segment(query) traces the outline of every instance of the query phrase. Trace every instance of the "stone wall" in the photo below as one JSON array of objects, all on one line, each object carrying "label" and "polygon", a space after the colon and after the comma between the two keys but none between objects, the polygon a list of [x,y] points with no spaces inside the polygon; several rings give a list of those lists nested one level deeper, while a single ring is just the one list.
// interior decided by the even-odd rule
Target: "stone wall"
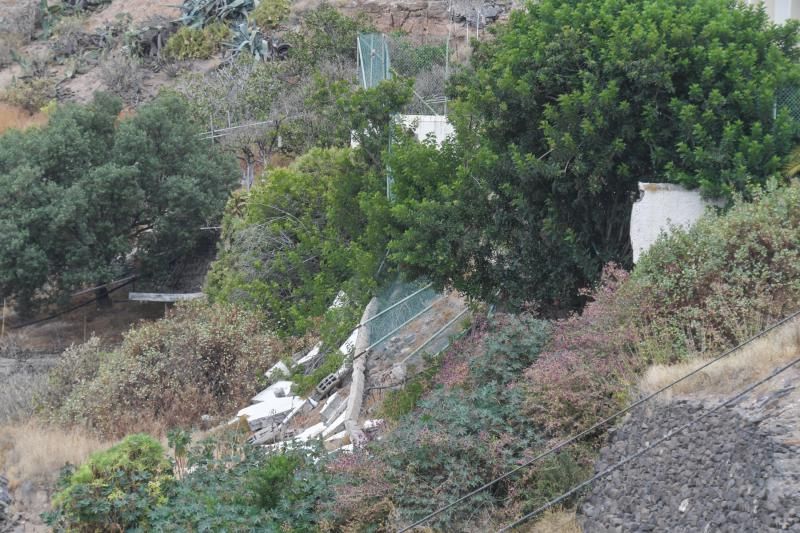
[{"label": "stone wall", "polygon": [[[800,531],[800,467],[798,441],[781,429],[785,424],[764,424],[772,416],[762,408],[747,412],[737,407],[721,409],[594,484],[579,510],[585,532],[628,531],[660,531],[683,532],[729,531],[734,532]],[[598,472],[647,446],[673,429],[697,417],[709,406],[698,401],[682,400],[634,412],[626,422],[614,432],[609,444],[602,452],[596,467]],[[785,416],[787,404],[794,407],[791,430],[797,430],[797,403],[786,402],[782,409]],[[769,397],[762,405],[775,402]]]}]

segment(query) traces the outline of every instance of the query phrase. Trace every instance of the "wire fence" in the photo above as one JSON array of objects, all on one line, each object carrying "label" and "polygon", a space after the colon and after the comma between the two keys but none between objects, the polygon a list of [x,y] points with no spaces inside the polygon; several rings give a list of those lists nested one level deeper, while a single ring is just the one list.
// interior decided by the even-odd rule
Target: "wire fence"
[{"label": "wire fence", "polygon": [[358,79],[361,87],[367,89],[375,87],[382,81],[394,78],[413,78],[414,97],[404,110],[402,114],[446,115],[447,109],[446,86],[450,71],[450,36],[420,38],[415,36],[400,34],[381,34],[373,33],[358,35]]},{"label": "wire fence", "polygon": [[775,96],[774,114],[776,117],[779,112],[784,111],[788,112],[792,119],[800,122],[800,86],[793,87],[786,87],[776,91]]}]

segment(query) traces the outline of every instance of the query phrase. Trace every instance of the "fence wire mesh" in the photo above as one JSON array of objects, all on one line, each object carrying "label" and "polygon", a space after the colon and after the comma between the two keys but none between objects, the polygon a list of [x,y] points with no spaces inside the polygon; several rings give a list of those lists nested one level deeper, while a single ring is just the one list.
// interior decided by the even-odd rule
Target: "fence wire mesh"
[{"label": "fence wire mesh", "polygon": [[428,288],[420,291],[426,284],[421,282],[407,282],[397,281],[390,285],[377,296],[378,304],[375,310],[377,314],[407,298],[409,298],[371,322],[370,327],[370,343],[374,343],[396,330],[399,336],[403,333],[403,325],[418,315],[422,317],[426,308],[441,296],[435,290]]},{"label": "fence wire mesh", "polygon": [[779,112],[784,111],[788,112],[791,117],[796,121],[800,121],[800,87],[786,87],[776,91],[775,96],[775,101],[774,112],[776,116]]},{"label": "fence wire mesh", "polygon": [[414,98],[402,112],[406,114],[437,115],[445,115],[447,110],[447,101],[445,91],[450,68],[450,55],[449,36],[435,38],[427,37],[423,39],[403,34],[363,34],[358,37],[358,76],[360,85],[364,88],[372,88],[384,80],[397,77],[414,79]]}]

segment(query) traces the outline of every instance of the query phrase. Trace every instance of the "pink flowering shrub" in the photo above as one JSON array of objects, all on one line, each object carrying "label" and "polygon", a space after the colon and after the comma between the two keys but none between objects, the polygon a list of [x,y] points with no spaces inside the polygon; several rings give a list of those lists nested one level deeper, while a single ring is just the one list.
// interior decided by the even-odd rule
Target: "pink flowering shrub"
[{"label": "pink flowering shrub", "polygon": [[582,313],[555,322],[553,333],[546,349],[525,373],[528,396],[526,402],[528,410],[533,419],[550,434],[561,434],[584,428],[624,404],[628,385],[644,363],[635,350],[641,337],[635,325],[636,302],[623,288],[628,279],[628,273],[612,263],[604,268],[600,282],[594,290],[584,292],[590,298]]}]

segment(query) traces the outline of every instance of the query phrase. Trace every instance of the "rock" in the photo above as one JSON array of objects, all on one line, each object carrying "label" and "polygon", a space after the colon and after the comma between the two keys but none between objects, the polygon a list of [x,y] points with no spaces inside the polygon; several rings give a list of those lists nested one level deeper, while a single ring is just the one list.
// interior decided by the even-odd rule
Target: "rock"
[{"label": "rock", "polygon": [[[796,488],[800,473],[800,462],[796,454],[780,455],[776,439],[759,424],[753,424],[740,409],[721,409],[682,432],[678,433],[646,454],[625,464],[594,485],[578,510],[585,532],[626,531],[800,531],[800,517],[796,516],[800,503],[800,493]],[[634,411],[610,437],[608,444],[601,452],[596,468],[600,471],[656,441],[705,412],[701,402],[684,402],[654,406],[647,410]],[[775,430],[780,424],[773,423],[769,426]]]}]

